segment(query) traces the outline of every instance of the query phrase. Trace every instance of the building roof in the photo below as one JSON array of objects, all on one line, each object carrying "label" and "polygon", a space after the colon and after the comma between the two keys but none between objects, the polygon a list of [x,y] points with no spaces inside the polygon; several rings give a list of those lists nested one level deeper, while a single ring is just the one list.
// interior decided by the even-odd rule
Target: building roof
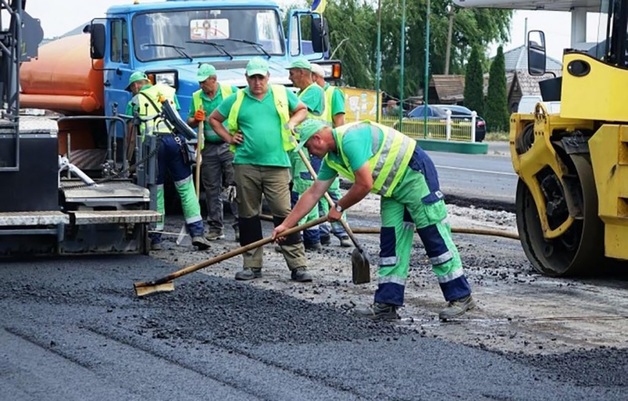
[{"label": "building roof", "polygon": [[554,76],[560,76],[562,73],[562,63],[554,58],[547,57],[546,66],[547,73],[542,76],[532,76],[528,74],[528,70],[526,46],[524,45],[508,51],[504,53],[506,76],[507,74],[507,88],[509,88],[509,92],[513,90],[513,82],[516,82],[520,89],[521,95],[540,95],[540,91],[538,82],[545,80]]},{"label": "building roof", "polygon": [[[515,71],[527,71],[528,68],[526,46],[523,45],[506,52],[504,52],[505,66],[506,72]],[[547,71],[559,72],[562,71],[562,64],[560,61],[550,57],[546,57],[546,67]]]},{"label": "building roof", "polygon": [[465,79],[464,75],[432,75],[430,82],[430,87],[434,87],[441,103],[449,103],[453,104],[462,101],[464,98],[464,93]]}]

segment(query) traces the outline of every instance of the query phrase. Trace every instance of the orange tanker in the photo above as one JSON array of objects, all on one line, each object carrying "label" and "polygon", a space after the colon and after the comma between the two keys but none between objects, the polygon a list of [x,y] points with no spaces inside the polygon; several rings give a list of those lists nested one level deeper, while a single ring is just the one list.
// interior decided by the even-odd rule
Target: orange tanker
[{"label": "orange tanker", "polygon": [[52,41],[40,47],[38,58],[22,65],[20,72],[21,93],[20,97],[22,107],[31,108],[49,109],[66,115],[79,114],[102,114],[104,102],[102,60],[95,60],[93,68],[89,52],[89,35],[81,34],[65,37]]},{"label": "orange tanker", "polygon": [[[89,53],[90,35],[80,34],[65,37],[52,41],[40,47],[38,58],[22,64],[20,71],[20,97],[21,107],[50,110],[67,116],[86,115],[104,115],[104,94],[102,60],[92,60]],[[104,122],[95,120],[69,120],[59,122],[59,154],[67,154],[70,144],[74,163],[85,168],[99,165],[103,156],[103,151],[96,151],[97,144],[94,138],[99,137],[105,132]]]}]

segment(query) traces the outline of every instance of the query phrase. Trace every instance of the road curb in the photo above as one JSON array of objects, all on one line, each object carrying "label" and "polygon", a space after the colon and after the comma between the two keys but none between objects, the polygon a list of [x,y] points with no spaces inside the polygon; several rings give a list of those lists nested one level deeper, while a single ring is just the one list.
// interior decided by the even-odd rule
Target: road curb
[{"label": "road curb", "polygon": [[423,150],[470,154],[487,154],[488,150],[488,143],[478,143],[453,141],[449,141],[426,139],[415,139]]}]

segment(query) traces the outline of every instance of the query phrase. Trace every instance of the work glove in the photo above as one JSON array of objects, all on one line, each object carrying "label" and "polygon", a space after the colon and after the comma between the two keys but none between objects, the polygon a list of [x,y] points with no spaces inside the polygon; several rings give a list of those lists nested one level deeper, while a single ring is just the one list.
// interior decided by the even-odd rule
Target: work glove
[{"label": "work glove", "polygon": [[196,111],[194,115],[194,119],[199,122],[201,121],[205,121],[206,115],[205,111],[200,109]]},{"label": "work glove", "polygon": [[236,186],[234,185],[229,185],[225,190],[226,200],[230,203],[234,202],[236,198],[237,194]]}]

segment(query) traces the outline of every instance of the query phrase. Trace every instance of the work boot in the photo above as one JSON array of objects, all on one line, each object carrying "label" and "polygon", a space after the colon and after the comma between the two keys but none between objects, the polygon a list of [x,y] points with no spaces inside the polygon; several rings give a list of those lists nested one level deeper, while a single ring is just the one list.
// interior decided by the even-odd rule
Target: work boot
[{"label": "work boot", "polygon": [[452,301],[450,301],[446,307],[439,313],[439,319],[445,321],[463,315],[467,311],[473,309],[476,305],[471,295]]},{"label": "work boot", "polygon": [[214,241],[222,239],[225,237],[222,231],[214,230],[210,231],[209,231],[207,235],[204,237],[209,241]]},{"label": "work boot", "polygon": [[163,246],[162,245],[163,241],[161,235],[157,234],[149,234],[150,242],[151,240],[150,249],[153,251],[158,251],[163,250]]},{"label": "work boot", "polygon": [[321,235],[320,237],[320,241],[321,245],[326,246],[331,245],[331,239],[329,235]]},{"label": "work boot", "polygon": [[315,242],[317,243],[308,244],[304,244],[305,250],[308,251],[318,251],[322,250],[322,246],[320,242]]},{"label": "work boot", "polygon": [[350,247],[353,245],[349,237],[350,236],[343,236],[339,238],[341,247]]},{"label": "work boot", "polygon": [[209,248],[210,248],[210,243],[202,236],[196,236],[192,237],[192,245],[196,246],[198,250],[205,250]]},{"label": "work boot", "polygon": [[312,277],[305,267],[299,267],[291,271],[291,279],[298,282],[310,282],[312,281]]},{"label": "work boot", "polygon": [[258,278],[261,278],[262,276],[261,268],[257,269],[247,268],[243,268],[242,270],[236,273],[235,278],[237,280],[242,281],[246,281]]},{"label": "work boot", "polygon": [[400,317],[397,312],[398,306],[384,303],[378,303],[376,302],[371,305],[367,307],[363,308],[359,308],[355,310],[355,314],[362,317],[367,317],[373,320],[379,320],[392,321],[400,319]]}]

